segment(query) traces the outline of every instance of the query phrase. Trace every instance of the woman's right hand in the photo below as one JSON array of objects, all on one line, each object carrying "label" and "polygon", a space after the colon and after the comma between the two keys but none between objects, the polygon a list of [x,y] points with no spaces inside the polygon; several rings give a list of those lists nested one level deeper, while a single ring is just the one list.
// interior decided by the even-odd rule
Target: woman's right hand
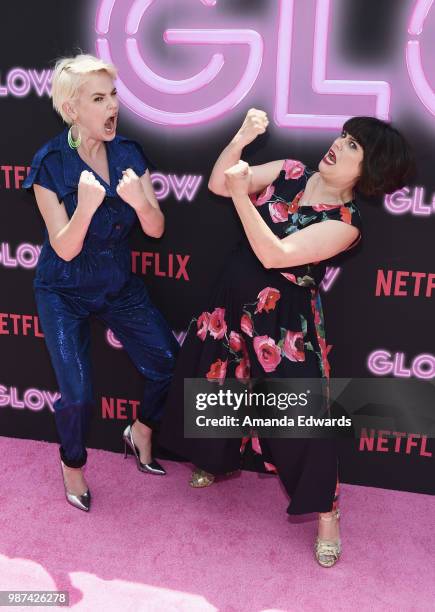
[{"label": "woman's right hand", "polygon": [[245,146],[254,141],[259,134],[265,133],[269,122],[266,112],[251,107],[248,112],[241,127],[236,136],[237,139]]},{"label": "woman's right hand", "polygon": [[85,170],[81,173],[78,188],[78,207],[82,208],[90,213],[94,214],[102,203],[106,195],[106,190],[98,181],[93,173]]}]

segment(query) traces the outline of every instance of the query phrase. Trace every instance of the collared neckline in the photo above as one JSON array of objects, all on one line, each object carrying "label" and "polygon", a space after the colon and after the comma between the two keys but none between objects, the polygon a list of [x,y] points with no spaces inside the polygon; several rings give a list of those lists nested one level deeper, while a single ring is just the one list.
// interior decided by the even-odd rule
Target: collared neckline
[{"label": "collared neckline", "polygon": [[64,179],[66,185],[77,189],[81,173],[84,169],[88,169],[94,173],[98,180],[102,182],[109,197],[117,197],[116,189],[118,170],[123,167],[123,160],[128,156],[127,148],[116,146],[129,139],[118,135],[111,141],[105,143],[108,161],[110,185],[85,162],[80,157],[77,150],[71,149],[68,143],[68,127],[61,133],[61,151],[63,163]]}]

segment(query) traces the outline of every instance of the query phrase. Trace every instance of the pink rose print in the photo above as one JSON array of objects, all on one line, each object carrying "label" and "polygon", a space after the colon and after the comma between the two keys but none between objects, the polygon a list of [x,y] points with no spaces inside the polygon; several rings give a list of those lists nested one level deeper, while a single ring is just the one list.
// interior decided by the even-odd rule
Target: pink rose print
[{"label": "pink rose print", "polygon": [[240,453],[242,454],[244,452],[246,445],[250,438],[249,436],[246,436],[242,438],[242,440],[240,448]]},{"label": "pink rose print", "polygon": [[269,204],[269,210],[272,221],[275,223],[285,222],[288,221],[288,205],[284,203],[280,202],[274,202]]},{"label": "pink rose print", "polygon": [[248,357],[245,355],[241,360],[237,366],[235,370],[235,375],[237,379],[241,380],[245,380],[250,378],[250,363]]},{"label": "pink rose print", "polygon": [[253,336],[253,326],[251,318],[246,314],[243,314],[241,318],[241,322],[240,326],[242,331],[246,334],[251,337]]},{"label": "pink rose print", "polygon": [[280,298],[280,291],[274,288],[267,287],[260,292],[257,297],[259,301],[258,302],[255,312],[255,314],[262,312],[264,310],[268,312],[275,309],[275,305]]},{"label": "pink rose print", "polygon": [[304,345],[303,332],[295,332],[287,330],[284,340],[283,347],[283,354],[291,361],[305,361]]},{"label": "pink rose print", "polygon": [[207,333],[209,322],[210,317],[210,313],[208,312],[203,312],[200,316],[197,321],[197,336],[203,341],[205,340]]},{"label": "pink rose print", "polygon": [[293,283],[297,284],[297,280],[295,275],[294,274],[286,273],[281,273],[286,279]]},{"label": "pink rose print", "polygon": [[349,208],[344,206],[341,206],[340,211],[340,216],[342,220],[343,221],[349,224],[351,224],[351,216],[352,216],[351,212]]},{"label": "pink rose print", "polygon": [[321,203],[312,206],[313,210],[314,210],[317,212],[319,212],[331,209],[340,208],[341,206],[341,204],[334,205],[322,204]]},{"label": "pink rose print", "polygon": [[225,313],[225,308],[216,308],[210,316],[208,327],[210,333],[214,339],[219,340],[223,338],[227,330],[227,325],[224,319]]},{"label": "pink rose print", "polygon": [[257,197],[255,202],[254,202],[257,207],[258,207],[269,201],[273,195],[276,188],[272,185],[268,185],[264,191],[259,195]]},{"label": "pink rose print", "polygon": [[296,160],[292,160],[288,159],[289,160],[285,160],[283,168],[285,171],[285,179],[287,180],[292,179],[294,180],[299,179],[303,175],[305,167],[302,163]]},{"label": "pink rose print", "polygon": [[273,339],[267,336],[256,336],[253,341],[253,345],[258,359],[265,372],[273,372],[279,364],[281,360],[281,353],[279,348]]},{"label": "pink rose print", "polygon": [[293,214],[298,210],[299,206],[299,202],[304,194],[304,190],[301,190],[294,198],[292,202],[290,203],[289,208],[289,214]]},{"label": "pink rose print", "polygon": [[220,380],[224,379],[226,375],[227,364],[227,360],[223,361],[219,359],[211,365],[209,370],[206,375],[207,379],[211,381]]},{"label": "pink rose print", "polygon": [[326,342],[325,338],[322,337],[319,332],[319,329],[316,325],[316,331],[317,339],[319,344],[322,361],[325,374],[325,376],[329,378],[330,370],[330,365],[328,360],[327,355],[329,351]]},{"label": "pink rose print", "polygon": [[232,350],[236,352],[240,352],[244,347],[244,340],[242,336],[238,333],[233,331],[231,331],[229,338],[229,345]]},{"label": "pink rose print", "polygon": [[268,462],[264,462],[265,469],[270,472],[278,473],[277,470],[277,468],[272,464]]},{"label": "pink rose print", "polygon": [[257,454],[262,455],[262,451],[260,443],[258,436],[252,436],[251,439],[251,444],[253,451]]},{"label": "pink rose print", "polygon": [[327,353],[327,348],[325,338],[324,338],[319,334],[318,338],[319,346],[323,354],[323,351],[326,355]]}]

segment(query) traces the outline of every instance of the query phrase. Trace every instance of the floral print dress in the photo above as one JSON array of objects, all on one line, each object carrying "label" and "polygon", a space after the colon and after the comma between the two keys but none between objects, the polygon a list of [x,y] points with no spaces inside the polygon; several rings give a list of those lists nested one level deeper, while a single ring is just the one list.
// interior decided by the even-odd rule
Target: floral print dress
[{"label": "floral print dress", "polygon": [[[196,439],[184,437],[183,378],[205,377],[211,382],[229,378],[247,379],[256,377],[289,378],[329,378],[329,367],[319,286],[326,269],[327,261],[283,269],[265,269],[252,250],[245,237],[229,258],[207,310],[193,318],[179,357],[161,426],[160,443],[166,448],[210,473],[222,474],[239,469],[240,456],[248,442],[261,457],[267,470],[278,474],[291,500],[287,513],[292,514],[330,511],[337,499],[338,491],[336,443],[334,439],[306,439],[294,438]],[[312,224],[331,219],[354,225],[361,230],[361,218],[355,202],[298,206],[308,180],[314,172],[298,161],[286,159],[278,178],[260,194],[251,196],[251,201],[271,230],[281,239]],[[350,248],[359,241],[361,233]]]}]

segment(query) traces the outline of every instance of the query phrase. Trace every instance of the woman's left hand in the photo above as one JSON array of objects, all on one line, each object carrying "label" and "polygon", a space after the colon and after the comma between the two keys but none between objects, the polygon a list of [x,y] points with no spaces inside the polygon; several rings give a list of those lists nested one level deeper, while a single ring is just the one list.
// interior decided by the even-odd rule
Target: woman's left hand
[{"label": "woman's left hand", "polygon": [[146,200],[145,193],[140,179],[132,169],[129,168],[123,171],[123,176],[120,180],[116,189],[119,196],[136,211],[143,207]]},{"label": "woman's left hand", "polygon": [[249,191],[249,187],[251,179],[252,171],[247,163],[241,160],[238,163],[228,169],[224,172],[226,179],[226,186],[232,197],[248,195]]}]

